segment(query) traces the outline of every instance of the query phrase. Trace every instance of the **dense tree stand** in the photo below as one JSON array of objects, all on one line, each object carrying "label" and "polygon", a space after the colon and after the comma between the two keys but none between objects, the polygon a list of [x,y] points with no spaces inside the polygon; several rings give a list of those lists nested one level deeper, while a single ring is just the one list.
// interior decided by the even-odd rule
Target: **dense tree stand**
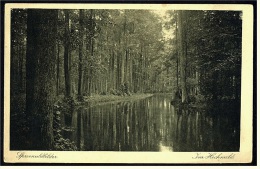
[{"label": "dense tree stand", "polygon": [[[241,96],[241,73],[242,15],[240,11],[179,10],[157,11],[151,10],[115,9],[15,9],[11,11],[11,138],[11,148],[16,149],[43,150],[73,150],[77,149],[72,143],[62,138],[62,134],[70,130],[61,127],[61,117],[65,123],[72,123],[71,117],[74,112],[73,122],[76,122],[75,109],[80,106],[87,110],[102,102],[125,101],[149,97],[154,94],[170,95],[172,100],[166,100],[157,107],[162,107],[171,103],[180,113],[187,114],[189,108],[211,108],[219,104],[224,107],[228,104],[239,107]],[[64,114],[68,115],[69,119],[65,119]],[[18,133],[29,133],[24,136]],[[102,120],[103,125],[108,120]],[[142,117],[142,113],[135,116]],[[171,105],[166,108],[171,110]],[[153,106],[149,103],[145,106]],[[80,126],[83,132],[84,127]],[[127,116],[129,111],[125,111]],[[64,149],[63,144],[67,144]],[[15,140],[19,140],[16,144]]]}]

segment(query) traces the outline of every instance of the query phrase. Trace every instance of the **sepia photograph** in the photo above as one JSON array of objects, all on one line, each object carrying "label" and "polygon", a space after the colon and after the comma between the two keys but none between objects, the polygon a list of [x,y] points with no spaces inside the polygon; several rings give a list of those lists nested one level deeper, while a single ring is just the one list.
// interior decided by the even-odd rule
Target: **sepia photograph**
[{"label": "sepia photograph", "polygon": [[253,8],[249,5],[179,5],[153,4],[147,5],[123,4],[41,4],[10,4],[6,7],[5,26],[9,26],[5,33],[5,79],[5,85],[4,156],[5,162],[31,162],[112,163],[242,163],[252,162],[253,86],[253,49]]}]

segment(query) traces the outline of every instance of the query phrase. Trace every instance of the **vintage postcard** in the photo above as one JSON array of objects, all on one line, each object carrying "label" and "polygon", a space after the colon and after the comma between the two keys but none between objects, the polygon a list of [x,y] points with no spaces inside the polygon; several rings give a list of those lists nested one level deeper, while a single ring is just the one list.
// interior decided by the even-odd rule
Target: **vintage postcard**
[{"label": "vintage postcard", "polygon": [[66,4],[10,3],[5,5],[4,74],[4,162],[9,163],[153,163],[169,164],[198,163],[204,164],[213,163],[251,163],[253,151],[253,6],[244,4],[128,4]]}]

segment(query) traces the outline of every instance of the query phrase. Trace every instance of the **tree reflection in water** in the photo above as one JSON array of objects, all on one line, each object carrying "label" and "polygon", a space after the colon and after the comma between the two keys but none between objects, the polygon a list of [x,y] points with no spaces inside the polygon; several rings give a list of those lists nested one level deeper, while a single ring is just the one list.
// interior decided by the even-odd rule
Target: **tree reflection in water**
[{"label": "tree reflection in water", "polygon": [[64,128],[63,135],[75,142],[79,150],[90,151],[178,151],[239,151],[240,125],[240,115],[239,108],[233,107],[237,105],[229,104],[229,108],[225,105],[211,106],[207,108],[199,110],[194,108],[176,108],[170,105],[170,96],[155,95],[155,96],[141,100],[129,102],[110,103],[86,108],[82,107],[78,108],[71,114],[63,114],[62,118],[62,123]]}]

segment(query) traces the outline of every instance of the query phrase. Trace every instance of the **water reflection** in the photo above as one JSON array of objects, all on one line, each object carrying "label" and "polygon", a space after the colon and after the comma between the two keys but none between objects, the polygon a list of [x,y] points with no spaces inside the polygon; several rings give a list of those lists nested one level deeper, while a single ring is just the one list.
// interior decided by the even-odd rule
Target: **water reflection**
[{"label": "water reflection", "polygon": [[215,107],[213,111],[210,109],[206,110],[184,109],[176,108],[170,105],[170,96],[157,95],[152,97],[141,100],[129,102],[111,103],[88,108],[80,107],[71,114],[63,114],[62,118],[62,124],[64,127],[63,136],[75,142],[79,150],[90,151],[239,151],[239,113],[232,109],[219,109],[220,106]]}]

